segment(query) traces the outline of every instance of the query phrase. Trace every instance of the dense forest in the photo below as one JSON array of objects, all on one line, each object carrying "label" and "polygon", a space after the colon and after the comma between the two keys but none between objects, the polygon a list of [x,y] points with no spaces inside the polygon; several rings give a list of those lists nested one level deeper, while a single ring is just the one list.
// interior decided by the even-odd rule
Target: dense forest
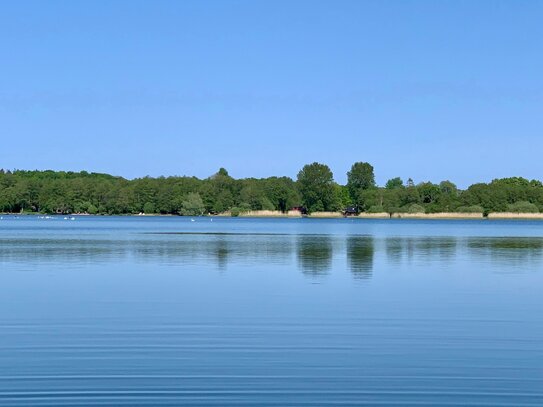
[{"label": "dense forest", "polygon": [[193,177],[148,177],[130,180],[110,175],[84,172],[0,170],[0,213],[52,213],[129,214],[138,213],[192,215],[214,214],[229,211],[234,215],[251,210],[273,210],[286,211],[294,207],[305,207],[309,213],[321,211],[340,211],[349,206],[363,212],[413,213],[460,212],[543,212],[543,183],[518,177],[493,180],[489,183],[474,184],[465,190],[460,190],[451,181],[443,181],[438,184],[427,182],[415,183],[411,178],[404,182],[400,177],[391,179],[382,187],[376,185],[373,168],[369,163],[359,162],[354,164],[347,174],[347,185],[340,185],[334,181],[332,172],[328,166],[318,163],[308,164],[301,169],[296,180],[284,177],[233,179],[223,167],[215,174],[203,180]]}]

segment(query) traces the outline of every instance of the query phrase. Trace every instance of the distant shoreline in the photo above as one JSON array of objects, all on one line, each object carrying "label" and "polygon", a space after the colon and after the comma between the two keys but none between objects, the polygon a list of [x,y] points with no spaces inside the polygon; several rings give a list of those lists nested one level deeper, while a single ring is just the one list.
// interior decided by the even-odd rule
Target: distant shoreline
[{"label": "distant shoreline", "polygon": [[[541,219],[543,211],[543,182],[519,177],[496,179],[489,183],[477,183],[462,191],[451,181],[415,183],[411,178],[405,183],[398,177],[390,179],[384,186],[376,186],[372,164],[359,162],[353,164],[345,186],[335,182],[331,170],[324,164],[314,162],[303,167],[296,180],[286,177],[251,178],[235,179],[223,168],[204,180],[194,177],[147,177],[131,180],[104,174],[82,172],[6,170],[0,169],[0,211],[12,213],[69,214],[162,214],[192,216],[212,213],[217,216],[268,217],[297,217],[309,212],[311,218],[339,218],[344,215],[355,215],[359,218],[469,219],[486,217],[494,219]],[[508,213],[489,216],[490,211]]]},{"label": "distant shoreline", "polygon": [[168,214],[97,214],[93,215],[84,213],[64,214],[17,213],[0,213],[1,216],[15,216],[19,217],[36,216],[40,217],[45,216],[64,217],[71,216],[95,216],[150,217],[179,217],[192,218],[205,217],[238,218],[299,219],[303,218],[314,219],[380,219],[384,220],[389,219],[433,220],[543,220],[543,213],[523,213],[497,212],[489,213],[486,217],[481,213],[456,213],[452,212],[432,213],[361,213],[358,215],[345,216],[342,212],[317,212],[307,215],[303,215],[296,211],[290,211],[286,213],[278,211],[250,211],[241,213],[237,216],[233,216],[228,212],[213,215],[209,214],[198,216],[184,216]]},{"label": "distant shoreline", "polygon": [[[543,213],[513,213],[509,212],[499,213],[490,213],[486,216],[482,213],[443,212],[433,213],[394,213],[390,214],[385,212],[379,213],[370,213],[364,212],[357,215],[346,216],[341,212],[317,212],[307,215],[303,215],[290,210],[287,214],[276,211],[250,211],[248,212],[240,213],[238,217],[253,218],[299,218],[304,217],[316,219],[335,219],[339,218],[360,219],[437,219],[479,220],[488,219],[514,219],[543,220]],[[217,216],[230,216],[229,212]]]}]

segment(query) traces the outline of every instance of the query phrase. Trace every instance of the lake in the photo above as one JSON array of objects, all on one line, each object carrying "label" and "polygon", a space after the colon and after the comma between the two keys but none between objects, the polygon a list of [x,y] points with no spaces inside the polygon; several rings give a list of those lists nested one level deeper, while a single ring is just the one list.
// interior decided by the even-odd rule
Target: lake
[{"label": "lake", "polygon": [[453,220],[265,219],[160,217],[65,217],[3,216],[0,222],[0,406],[312,406],[543,406],[543,223],[524,221]]}]

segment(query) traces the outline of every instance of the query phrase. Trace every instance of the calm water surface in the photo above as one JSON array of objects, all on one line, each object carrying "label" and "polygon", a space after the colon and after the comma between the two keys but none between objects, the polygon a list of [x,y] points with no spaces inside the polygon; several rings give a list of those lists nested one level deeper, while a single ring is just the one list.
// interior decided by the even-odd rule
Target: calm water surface
[{"label": "calm water surface", "polygon": [[72,220],[5,216],[0,221],[0,406],[343,406],[366,405],[391,406],[543,406],[543,222],[463,221],[252,219],[79,217]]}]

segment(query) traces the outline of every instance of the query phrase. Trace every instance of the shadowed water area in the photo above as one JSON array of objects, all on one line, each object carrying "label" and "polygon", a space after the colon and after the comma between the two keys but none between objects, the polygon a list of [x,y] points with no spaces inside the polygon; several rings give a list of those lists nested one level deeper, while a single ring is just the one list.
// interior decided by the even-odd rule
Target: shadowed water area
[{"label": "shadowed water area", "polygon": [[543,223],[523,221],[460,221],[317,219],[280,219],[81,217],[75,219],[4,216],[0,221],[0,405],[13,406],[339,406],[371,405],[388,406],[542,406],[543,400]]}]

